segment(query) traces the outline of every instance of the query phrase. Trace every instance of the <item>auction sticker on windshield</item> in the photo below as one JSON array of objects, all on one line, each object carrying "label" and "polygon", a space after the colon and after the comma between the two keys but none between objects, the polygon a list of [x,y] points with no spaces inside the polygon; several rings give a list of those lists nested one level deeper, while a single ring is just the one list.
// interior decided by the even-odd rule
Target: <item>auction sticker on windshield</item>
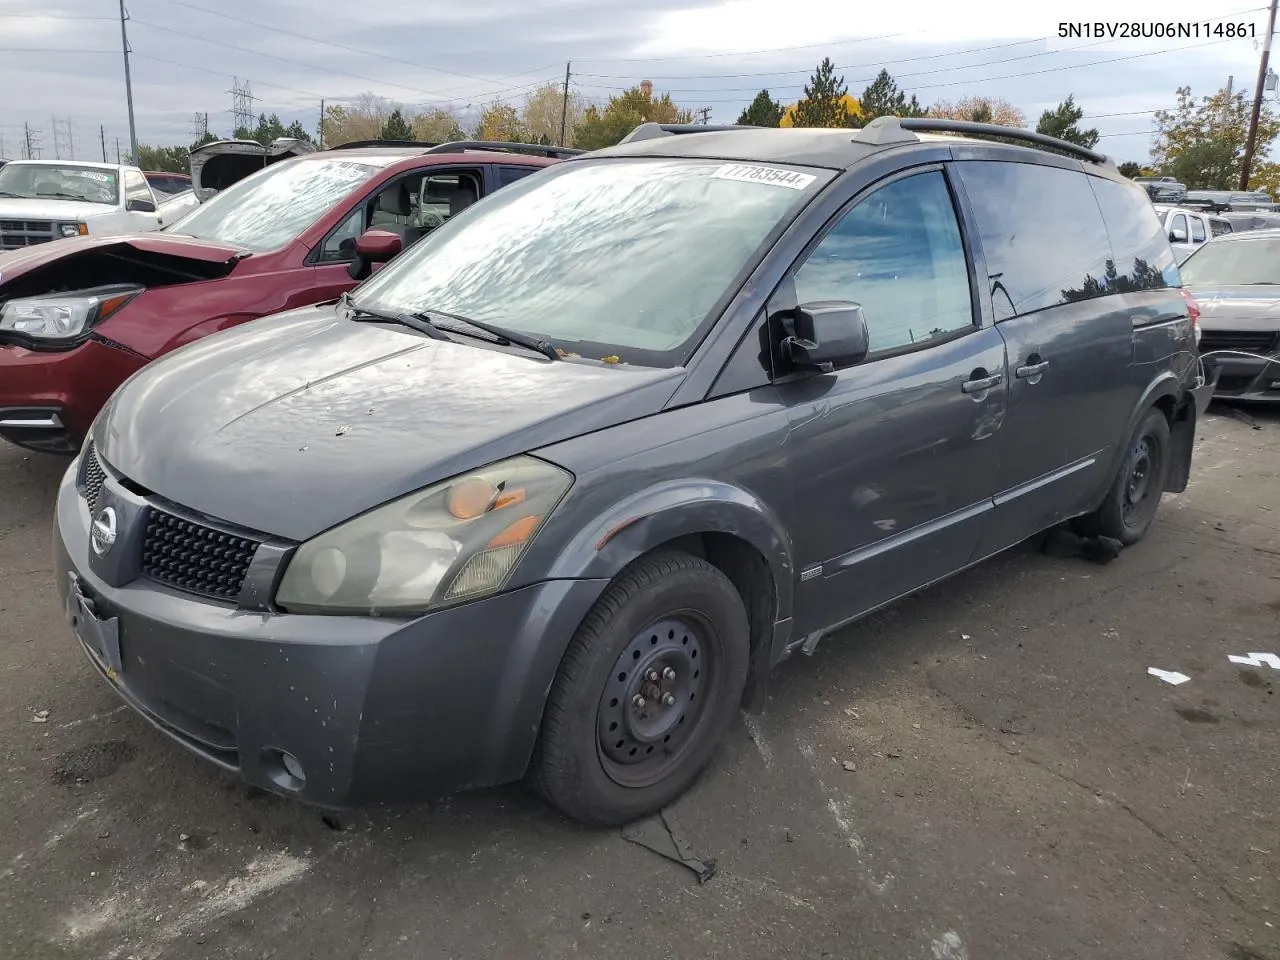
[{"label": "auction sticker on windshield", "polygon": [[84,179],[94,180],[98,182],[107,183],[111,182],[113,178],[108,174],[95,171],[68,171],[72,175]]},{"label": "auction sticker on windshield", "polygon": [[816,179],[815,175],[806,174],[780,168],[740,164],[726,164],[721,166],[712,174],[713,178],[756,183],[785,187],[802,191]]}]

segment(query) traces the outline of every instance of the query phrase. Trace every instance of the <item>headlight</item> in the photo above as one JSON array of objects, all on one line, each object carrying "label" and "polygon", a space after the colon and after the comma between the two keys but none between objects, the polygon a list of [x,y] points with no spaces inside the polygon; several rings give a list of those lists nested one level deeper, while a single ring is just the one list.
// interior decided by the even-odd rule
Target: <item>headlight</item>
[{"label": "headlight", "polygon": [[65,238],[88,234],[87,223],[81,222],[75,222],[73,223],[62,223],[57,225],[61,236]]},{"label": "headlight", "polygon": [[484,596],[499,591],[524,550],[573,482],[570,474],[554,465],[522,455],[424,489],[358,517],[301,545],[292,557],[276,595],[276,604],[287,612],[411,615],[440,605]]},{"label": "headlight", "polygon": [[0,332],[14,332],[37,340],[68,340],[78,337],[116,312],[142,291],[140,286],[113,286],[88,290],[11,300],[0,306]]}]

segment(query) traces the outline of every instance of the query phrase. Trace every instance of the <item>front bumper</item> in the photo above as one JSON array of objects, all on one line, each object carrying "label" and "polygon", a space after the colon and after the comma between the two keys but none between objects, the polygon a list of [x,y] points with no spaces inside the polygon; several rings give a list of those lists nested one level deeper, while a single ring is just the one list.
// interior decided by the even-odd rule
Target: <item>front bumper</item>
[{"label": "front bumper", "polygon": [[25,448],[47,453],[75,453],[93,420],[117,387],[147,362],[145,358],[96,340],[89,340],[69,350],[56,352],[34,351],[12,344],[0,345],[0,437]]},{"label": "front bumper", "polygon": [[[594,580],[545,582],[407,621],[378,618],[277,614],[199,599],[141,577],[114,587],[95,573],[90,562],[90,511],[76,484],[78,461],[65,474],[58,495],[54,551],[57,586],[72,629],[91,663],[131,707],[183,746],[253,785],[321,807],[341,809],[372,801],[418,799],[517,780],[525,773],[540,724],[545,696],[568,641],[606,583]],[[99,506],[112,501],[114,481],[109,478]]]},{"label": "front bumper", "polygon": [[1230,399],[1260,402],[1280,402],[1280,350],[1255,357],[1237,355],[1226,353],[1209,356],[1205,360],[1206,369],[1212,368],[1217,372],[1218,380],[1215,397],[1219,399]]}]

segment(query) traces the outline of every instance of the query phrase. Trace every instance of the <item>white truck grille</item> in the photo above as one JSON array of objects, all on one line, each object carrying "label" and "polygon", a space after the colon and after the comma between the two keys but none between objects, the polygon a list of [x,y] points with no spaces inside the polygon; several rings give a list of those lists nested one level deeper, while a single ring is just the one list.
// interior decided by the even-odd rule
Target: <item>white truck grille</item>
[{"label": "white truck grille", "polygon": [[54,221],[22,220],[0,220],[0,250],[14,250],[56,239],[55,226]]}]

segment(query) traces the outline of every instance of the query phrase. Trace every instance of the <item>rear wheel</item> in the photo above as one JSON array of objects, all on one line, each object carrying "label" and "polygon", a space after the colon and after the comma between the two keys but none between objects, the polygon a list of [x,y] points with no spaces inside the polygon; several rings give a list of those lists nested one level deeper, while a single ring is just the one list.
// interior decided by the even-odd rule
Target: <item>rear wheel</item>
[{"label": "rear wheel", "polygon": [[1157,511],[1164,492],[1170,464],[1170,427],[1163,412],[1153,408],[1144,416],[1130,442],[1119,471],[1103,503],[1096,512],[1080,519],[1075,524],[1078,533],[1089,536],[1105,536],[1119,541],[1126,546],[1138,542],[1145,534]]},{"label": "rear wheel", "polygon": [[614,581],[593,607],[569,645],[551,691],[531,771],[532,784],[553,804],[572,818],[599,826],[630,822],[664,807],[685,791],[707,765],[742,699],[749,658],[749,631],[746,610],[733,584],[713,565],[687,554],[667,551],[640,559]]}]

